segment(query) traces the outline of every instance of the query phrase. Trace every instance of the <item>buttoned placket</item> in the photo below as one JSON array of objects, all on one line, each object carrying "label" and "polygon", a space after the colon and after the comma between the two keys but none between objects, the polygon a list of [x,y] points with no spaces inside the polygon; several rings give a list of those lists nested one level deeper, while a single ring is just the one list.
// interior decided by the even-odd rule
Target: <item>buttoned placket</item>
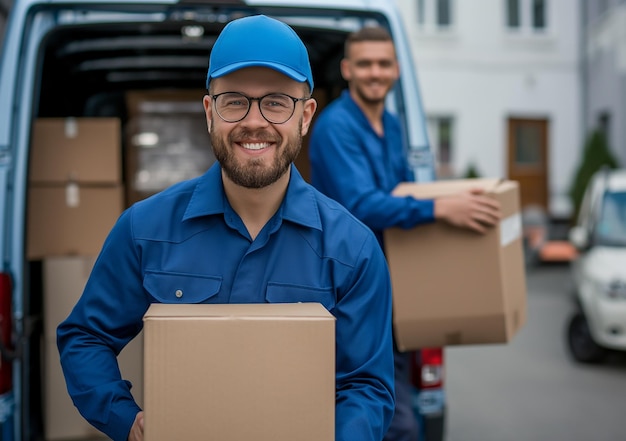
[{"label": "buttoned placket", "polygon": [[[244,255],[241,259],[233,280],[230,297],[230,303],[250,302],[251,293],[260,293],[258,298],[255,301],[259,303],[265,302],[264,289],[258,286],[259,277],[252,277],[252,275],[262,272],[263,276],[260,280],[266,280],[268,273],[271,269],[267,268],[269,255],[272,251],[268,244],[273,234],[277,234],[281,223],[280,215],[276,213],[261,230]],[[234,224],[244,223],[237,217],[239,221]]]}]

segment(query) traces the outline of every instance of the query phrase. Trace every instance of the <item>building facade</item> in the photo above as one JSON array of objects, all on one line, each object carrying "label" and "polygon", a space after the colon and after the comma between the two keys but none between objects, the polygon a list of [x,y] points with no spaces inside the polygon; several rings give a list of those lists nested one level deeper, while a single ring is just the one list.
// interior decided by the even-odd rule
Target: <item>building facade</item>
[{"label": "building facade", "polygon": [[620,165],[626,168],[626,0],[582,0],[583,18],[583,30],[584,46],[582,71],[584,112],[584,121],[588,132],[598,129],[604,132],[609,145]]},{"label": "building facade", "polygon": [[402,9],[407,33],[411,39],[425,107],[429,120],[429,136],[438,160],[439,176],[443,178],[463,177],[472,172],[484,177],[505,177],[520,182],[523,206],[541,206],[555,219],[571,216],[572,205],[568,194],[584,139],[581,83],[581,23],[580,8],[573,6],[571,0],[398,0],[398,5]]}]

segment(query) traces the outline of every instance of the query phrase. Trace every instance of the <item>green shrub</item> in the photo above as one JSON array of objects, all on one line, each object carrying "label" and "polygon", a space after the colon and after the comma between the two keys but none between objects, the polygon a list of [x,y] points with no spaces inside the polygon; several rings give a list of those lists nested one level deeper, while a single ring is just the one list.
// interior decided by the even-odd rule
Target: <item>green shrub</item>
[{"label": "green shrub", "polygon": [[580,206],[586,188],[593,174],[604,167],[617,168],[618,164],[609,147],[605,135],[601,130],[596,130],[591,133],[586,142],[580,164],[575,176],[569,192],[574,209],[573,214],[574,220],[578,215]]},{"label": "green shrub", "polygon": [[472,163],[470,163],[464,175],[465,180],[466,179],[475,178],[479,178],[481,177],[479,172],[476,166]]}]

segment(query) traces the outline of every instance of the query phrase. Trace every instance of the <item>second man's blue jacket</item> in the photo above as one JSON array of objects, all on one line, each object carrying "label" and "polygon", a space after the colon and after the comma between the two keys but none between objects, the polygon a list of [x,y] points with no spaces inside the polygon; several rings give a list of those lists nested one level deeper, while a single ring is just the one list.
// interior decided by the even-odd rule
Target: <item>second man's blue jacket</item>
[{"label": "second man's blue jacket", "polygon": [[309,157],[311,165],[311,182],[318,190],[341,203],[353,214],[373,230],[382,246],[384,230],[391,227],[411,228],[419,224],[432,222],[434,218],[433,200],[419,200],[412,197],[395,197],[390,194],[399,183],[414,181],[413,174],[408,164],[399,120],[385,109],[382,118],[384,132],[382,136],[376,133],[362,111],[353,100],[348,90],[344,90],[341,95],[324,109],[317,118],[312,129],[309,146]]}]

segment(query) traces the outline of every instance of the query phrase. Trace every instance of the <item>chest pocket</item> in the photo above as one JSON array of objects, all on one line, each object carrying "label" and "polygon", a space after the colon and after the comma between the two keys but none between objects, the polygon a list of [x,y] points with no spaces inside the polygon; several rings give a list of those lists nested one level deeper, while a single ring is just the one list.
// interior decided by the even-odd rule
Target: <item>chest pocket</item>
[{"label": "chest pocket", "polygon": [[222,277],[179,273],[155,272],[146,272],[143,282],[144,289],[157,301],[161,303],[202,303],[217,295],[220,289],[222,281]]},{"label": "chest pocket", "polygon": [[270,303],[313,303],[311,302],[321,303],[329,312],[336,306],[336,299],[332,288],[324,288],[286,284],[282,284],[274,282],[269,282],[266,291],[266,300]]}]

